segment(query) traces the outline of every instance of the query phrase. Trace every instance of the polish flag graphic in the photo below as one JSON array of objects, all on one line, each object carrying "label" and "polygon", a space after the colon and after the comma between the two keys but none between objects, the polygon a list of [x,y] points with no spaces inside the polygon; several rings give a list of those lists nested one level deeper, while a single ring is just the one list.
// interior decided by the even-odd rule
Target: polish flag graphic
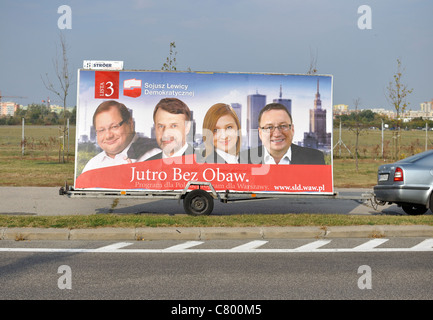
[{"label": "polish flag graphic", "polygon": [[131,97],[136,98],[140,96],[142,91],[142,82],[143,81],[135,79],[130,79],[124,80],[123,89],[123,95]]}]

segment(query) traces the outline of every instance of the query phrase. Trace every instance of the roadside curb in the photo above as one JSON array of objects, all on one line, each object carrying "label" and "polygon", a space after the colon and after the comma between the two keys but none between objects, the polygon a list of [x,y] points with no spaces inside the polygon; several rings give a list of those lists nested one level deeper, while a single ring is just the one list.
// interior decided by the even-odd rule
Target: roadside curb
[{"label": "roadside curb", "polygon": [[107,228],[85,229],[29,228],[0,228],[0,240],[13,240],[17,241],[34,240],[108,240],[119,241],[123,240],[134,241],[163,240],[214,240],[237,239],[278,239],[329,238],[373,238],[396,237],[433,237],[433,226],[418,225],[402,226],[377,225],[372,226],[364,225],[360,226],[309,227],[228,227],[194,227],[188,228],[162,227],[154,228],[150,227],[138,228]]}]

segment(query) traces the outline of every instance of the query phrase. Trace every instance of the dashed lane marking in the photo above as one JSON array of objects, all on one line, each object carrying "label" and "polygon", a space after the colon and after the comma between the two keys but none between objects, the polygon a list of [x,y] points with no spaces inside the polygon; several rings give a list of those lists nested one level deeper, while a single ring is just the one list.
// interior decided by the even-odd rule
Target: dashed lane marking
[{"label": "dashed lane marking", "polygon": [[132,244],[133,243],[125,242],[118,242],[120,243],[116,243],[106,246],[96,249],[96,251],[101,252],[111,252],[122,248],[128,246]]},{"label": "dashed lane marking", "polygon": [[267,243],[269,241],[254,240],[256,241],[251,241],[245,244],[229,249],[232,251],[238,252],[245,251],[249,251],[254,250]]},{"label": "dashed lane marking", "polygon": [[298,253],[302,252],[315,253],[331,253],[354,252],[433,252],[433,239],[426,239],[411,247],[407,248],[392,248],[378,247],[390,239],[373,239],[353,248],[322,248],[333,240],[317,240],[293,249],[265,248],[260,248],[269,241],[259,240],[255,240],[232,248],[224,249],[201,249],[196,247],[204,243],[204,241],[189,241],[162,249],[131,249],[125,248],[135,243],[131,242],[120,242],[93,249],[69,248],[0,248],[0,252],[20,252],[43,253]]},{"label": "dashed lane marking", "polygon": [[312,242],[302,246],[295,249],[298,252],[310,252],[319,248],[331,242],[331,240],[318,240],[313,242]]},{"label": "dashed lane marking", "polygon": [[388,241],[390,239],[373,239],[371,240],[366,242],[352,249],[355,250],[372,250],[376,248],[378,246]]},{"label": "dashed lane marking", "polygon": [[199,245],[203,243],[202,241],[187,241],[187,242],[172,246],[162,250],[166,252],[171,252],[182,251],[195,246]]}]

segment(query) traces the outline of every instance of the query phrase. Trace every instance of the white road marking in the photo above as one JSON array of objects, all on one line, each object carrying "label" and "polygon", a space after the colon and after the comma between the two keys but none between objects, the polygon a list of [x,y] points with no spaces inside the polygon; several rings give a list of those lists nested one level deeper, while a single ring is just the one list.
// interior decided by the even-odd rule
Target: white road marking
[{"label": "white road marking", "polygon": [[230,250],[239,251],[246,251],[255,249],[267,243],[269,241],[255,240],[239,246],[233,248]]},{"label": "white road marking", "polygon": [[371,250],[384,243],[388,241],[388,239],[373,239],[354,248],[352,249],[355,250]]},{"label": "white road marking", "polygon": [[116,243],[106,246],[97,249],[94,251],[101,252],[111,252],[119,249],[133,244],[134,243],[128,242],[119,242],[121,243]]},{"label": "white road marking", "polygon": [[202,241],[187,241],[187,242],[172,246],[162,250],[165,251],[181,251],[189,248],[195,246],[199,245],[203,243]]},{"label": "white road marking", "polygon": [[373,239],[353,248],[320,248],[333,240],[318,240],[293,249],[280,249],[274,248],[260,249],[261,246],[269,242],[260,240],[251,241],[242,245],[226,249],[204,249],[192,248],[205,242],[202,241],[189,241],[182,243],[163,249],[122,249],[125,247],[134,244],[133,242],[120,242],[94,249],[64,248],[0,248],[0,252],[17,252],[40,253],[300,253],[304,252],[313,253],[333,253],[356,252],[433,252],[433,239],[427,239],[412,247],[408,248],[376,248],[390,239]]},{"label": "white road marking", "polygon": [[299,247],[295,249],[296,251],[303,252],[308,252],[313,251],[331,242],[331,240],[319,240],[315,241]]},{"label": "white road marking", "polygon": [[427,250],[431,250],[433,246],[433,239],[427,239],[412,247],[413,250],[421,250],[425,249]]}]

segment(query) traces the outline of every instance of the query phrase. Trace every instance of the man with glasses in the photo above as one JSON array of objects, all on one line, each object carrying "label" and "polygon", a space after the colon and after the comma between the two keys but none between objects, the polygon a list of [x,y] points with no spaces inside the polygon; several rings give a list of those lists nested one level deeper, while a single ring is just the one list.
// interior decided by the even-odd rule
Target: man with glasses
[{"label": "man with glasses", "polygon": [[111,166],[125,164],[140,161],[147,156],[144,149],[153,149],[151,146],[145,147],[144,137],[139,137],[135,132],[133,120],[129,111],[125,105],[114,100],[110,100],[102,102],[97,108],[93,117],[93,124],[96,131],[97,143],[103,151],[88,161],[82,172],[94,169]]},{"label": "man with glasses", "polygon": [[292,143],[294,135],[294,127],[290,113],[284,105],[277,103],[270,103],[261,110],[259,116],[259,136],[264,146],[249,151],[249,162],[257,164],[259,163],[266,164],[325,164],[323,153],[318,150],[299,146]]}]

